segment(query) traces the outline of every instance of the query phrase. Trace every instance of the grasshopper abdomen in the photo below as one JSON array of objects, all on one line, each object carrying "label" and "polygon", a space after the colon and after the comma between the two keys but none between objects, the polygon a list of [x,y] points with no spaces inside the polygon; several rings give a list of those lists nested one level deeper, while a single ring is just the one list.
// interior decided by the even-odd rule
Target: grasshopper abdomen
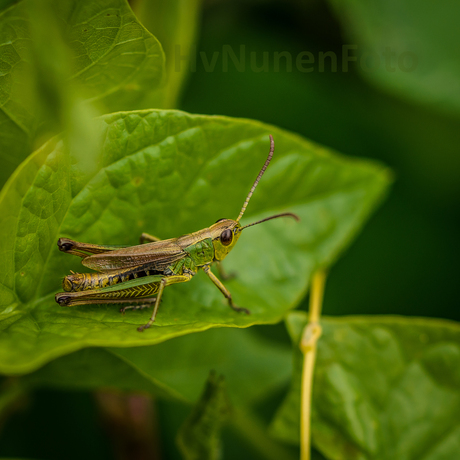
[{"label": "grasshopper abdomen", "polygon": [[156,270],[138,269],[128,270],[122,272],[110,273],[74,273],[65,277],[62,284],[64,292],[74,292],[105,288],[106,287],[138,278],[164,273]]}]

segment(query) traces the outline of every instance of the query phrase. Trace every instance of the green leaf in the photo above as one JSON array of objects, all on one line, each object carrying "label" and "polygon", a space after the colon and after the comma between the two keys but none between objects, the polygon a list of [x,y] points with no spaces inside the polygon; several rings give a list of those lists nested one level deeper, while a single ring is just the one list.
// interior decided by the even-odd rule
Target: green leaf
[{"label": "green leaf", "polygon": [[260,452],[271,453],[267,458],[289,458],[283,448],[267,436],[266,427],[251,415],[248,406],[256,404],[287,386],[291,376],[291,349],[267,339],[256,332],[254,328],[246,329],[227,328],[210,330],[177,338],[154,346],[125,349],[85,349],[57,359],[47,364],[38,370],[21,378],[22,385],[30,389],[40,387],[76,390],[114,389],[138,392],[150,392],[161,398],[171,398],[190,404],[198,400],[205,380],[211,369],[224,376],[228,394],[235,407],[231,419],[232,425],[250,445],[255,445]]},{"label": "green leaf", "polygon": [[[193,46],[196,39],[202,0],[189,0],[185,2],[178,0],[170,0],[166,2],[159,0],[139,0],[134,3],[133,8],[136,15],[145,27],[158,38],[164,50],[166,58],[166,65],[167,83],[156,96],[161,98],[163,108],[176,108],[179,95],[185,79],[189,73],[190,67],[190,57],[197,51]],[[148,99],[144,103],[144,107],[158,107],[157,105],[148,105]]]},{"label": "green leaf", "polygon": [[349,40],[355,48],[348,53],[358,58],[356,66],[365,77],[404,98],[410,98],[443,110],[453,111],[457,116],[460,110],[460,61],[457,50],[457,43],[451,38],[456,34],[460,17],[460,3],[447,0],[435,3],[428,0],[379,0],[370,2],[365,0],[328,0],[336,12],[338,20],[342,23]]},{"label": "green leaf", "polygon": [[[248,330],[234,329],[212,330],[177,338],[151,347],[109,349],[113,354],[140,371],[145,375],[155,379],[188,401],[195,401],[198,397],[203,382],[211,369],[225,376],[229,394],[234,404],[242,406],[258,401],[287,382],[292,371],[287,349],[260,337]],[[171,366],[171,356],[174,356],[175,364]]]},{"label": "green leaf", "polygon": [[[85,171],[75,159],[79,153],[66,154],[62,142],[54,138],[21,165],[0,195],[0,257],[3,262],[0,271],[0,370],[9,373],[28,372],[61,355],[89,346],[130,346],[155,344],[170,338],[219,326],[246,327],[255,324],[276,323],[305,295],[311,274],[319,267],[331,265],[356,234],[384,194],[389,183],[388,171],[376,163],[343,158],[286,131],[251,121],[219,117],[189,115],[182,112],[153,110],[109,115],[94,122],[97,170]],[[67,236],[80,241],[105,244],[136,244],[143,230],[166,239],[208,226],[223,216],[236,218],[248,191],[268,153],[268,133],[273,133],[276,145],[275,157],[252,199],[242,222],[247,223],[280,211],[294,211],[301,217],[301,223],[281,218],[247,230],[225,262],[228,271],[237,273],[239,277],[226,283],[236,303],[250,309],[251,315],[238,314],[229,308],[221,294],[201,271],[191,282],[168,287],[154,327],[141,335],[135,327],[145,322],[151,313],[147,311],[134,311],[122,316],[114,306],[59,307],[54,301],[54,293],[60,290],[59,280],[71,270],[82,270],[79,260],[56,250],[56,238]]]},{"label": "green leaf", "polygon": [[161,83],[164,75],[164,55],[159,43],[137,20],[125,0],[106,0],[95,2],[80,2],[73,0],[36,2],[23,0],[0,12],[0,143],[0,157],[4,165],[0,179],[1,186],[17,166],[31,153],[34,145],[38,146],[51,135],[73,126],[74,118],[69,115],[76,110],[76,101],[85,100],[96,106],[101,113],[143,107],[143,99],[151,92],[155,92]]},{"label": "green leaf", "polygon": [[19,0],[0,0],[0,12],[5,9],[7,8],[18,1]]},{"label": "green leaf", "polygon": [[163,398],[174,398],[184,402],[183,396],[172,389],[165,387],[159,379],[146,377],[142,371],[127,363],[112,354],[109,350],[102,348],[87,348],[56,359],[47,364],[38,370],[21,378],[22,382],[29,388],[43,387],[48,388],[56,388],[68,390],[82,390],[115,389],[124,391],[147,392]]},{"label": "green leaf", "polygon": [[177,444],[186,460],[216,460],[220,458],[221,445],[220,438],[220,430],[225,420],[229,417],[231,409],[229,401],[227,397],[225,383],[223,376],[219,376],[212,371],[207,381],[202,395],[189,417],[181,428],[177,436]]},{"label": "green leaf", "polygon": [[[379,317],[362,317],[326,318],[322,319],[323,334],[319,340],[312,396],[312,442],[327,458],[348,460],[363,459],[409,459],[440,460],[457,458],[460,447],[460,421],[458,417],[460,409],[460,325],[454,322],[432,319],[383,316]],[[286,441],[298,443],[300,434],[300,382],[302,367],[302,355],[296,347],[294,377],[291,390],[272,424],[273,433]],[[295,311],[288,316],[287,322],[294,344],[298,343],[308,315]]]},{"label": "green leaf", "polygon": [[[91,390],[103,387],[134,391],[146,391],[162,397],[174,398],[190,403],[197,400],[210,370],[214,370],[226,377],[226,384],[232,401],[240,406],[258,401],[265,396],[288,382],[291,374],[291,353],[289,347],[282,347],[260,337],[249,329],[229,329],[220,330],[214,329],[197,334],[190,334],[149,347],[127,348],[85,349],[57,359],[47,364],[38,370],[22,378],[24,384],[31,387],[40,386]],[[174,366],[170,361],[174,355]]]}]

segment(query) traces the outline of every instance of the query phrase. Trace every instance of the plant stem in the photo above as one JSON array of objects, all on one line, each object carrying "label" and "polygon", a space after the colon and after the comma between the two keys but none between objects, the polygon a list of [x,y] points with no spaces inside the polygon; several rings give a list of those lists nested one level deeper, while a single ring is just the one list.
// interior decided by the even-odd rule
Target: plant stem
[{"label": "plant stem", "polygon": [[309,314],[309,320],[303,331],[302,337],[300,343],[300,348],[304,356],[301,392],[301,460],[310,460],[311,446],[311,402],[314,367],[316,356],[316,344],[321,334],[321,327],[319,323],[323,297],[326,274],[323,270],[318,270],[313,277],[310,297]]}]

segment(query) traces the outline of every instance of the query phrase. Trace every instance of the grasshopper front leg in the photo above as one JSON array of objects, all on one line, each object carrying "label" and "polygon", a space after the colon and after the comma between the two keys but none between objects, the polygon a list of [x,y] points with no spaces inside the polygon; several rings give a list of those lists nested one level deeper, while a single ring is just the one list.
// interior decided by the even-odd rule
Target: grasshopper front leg
[{"label": "grasshopper front leg", "polygon": [[209,265],[204,265],[202,268],[205,273],[206,273],[213,283],[214,283],[227,299],[231,308],[238,312],[243,312],[250,315],[250,311],[248,309],[236,306],[233,301],[231,294],[228,290],[216,276],[212,272]]},{"label": "grasshopper front leg", "polygon": [[234,272],[228,273],[224,270],[223,266],[221,261],[217,261],[216,265],[217,265],[218,274],[223,281],[227,281],[232,279],[236,277],[236,275]]}]

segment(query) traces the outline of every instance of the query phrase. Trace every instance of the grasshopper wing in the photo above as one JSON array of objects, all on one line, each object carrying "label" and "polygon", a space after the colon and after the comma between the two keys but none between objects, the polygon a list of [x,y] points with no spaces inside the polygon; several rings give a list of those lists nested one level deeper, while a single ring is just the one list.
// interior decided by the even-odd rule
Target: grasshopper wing
[{"label": "grasshopper wing", "polygon": [[99,254],[95,254],[82,260],[82,264],[91,269],[101,272],[131,268],[148,264],[152,269],[162,270],[172,263],[181,259],[188,255],[180,246],[176,244],[176,239],[169,239],[115,250]]}]

